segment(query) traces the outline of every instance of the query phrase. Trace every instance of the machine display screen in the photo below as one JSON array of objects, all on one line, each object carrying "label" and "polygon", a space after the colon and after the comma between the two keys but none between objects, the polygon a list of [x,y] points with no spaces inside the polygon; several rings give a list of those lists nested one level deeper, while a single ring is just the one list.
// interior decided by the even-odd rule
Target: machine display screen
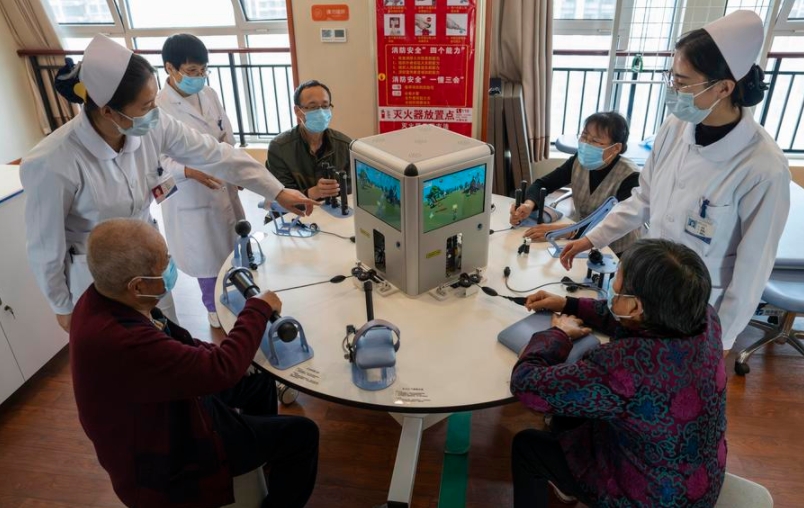
[{"label": "machine display screen", "polygon": [[422,194],[423,232],[427,233],[452,223],[457,222],[484,212],[486,164],[480,165],[424,181]]},{"label": "machine display screen", "polygon": [[401,232],[401,185],[399,180],[376,169],[359,160],[355,159],[355,166],[357,181],[357,205],[362,209],[397,230]]}]

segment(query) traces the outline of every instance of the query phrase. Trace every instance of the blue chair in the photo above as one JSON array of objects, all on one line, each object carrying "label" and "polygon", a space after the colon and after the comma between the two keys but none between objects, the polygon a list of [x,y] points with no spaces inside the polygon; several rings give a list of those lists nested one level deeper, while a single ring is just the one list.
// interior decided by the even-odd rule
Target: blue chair
[{"label": "blue chair", "polygon": [[762,301],[785,311],[783,315],[779,317],[779,324],[777,325],[755,320],[750,321],[750,325],[766,332],[764,337],[739,353],[738,357],[735,363],[735,372],[739,375],[744,375],[751,372],[747,362],[751,355],[759,349],[772,342],[783,343],[788,343],[804,356],[804,345],[801,341],[804,337],[804,333],[793,329],[795,319],[798,314],[804,314],[804,270],[774,270],[763,292]]}]

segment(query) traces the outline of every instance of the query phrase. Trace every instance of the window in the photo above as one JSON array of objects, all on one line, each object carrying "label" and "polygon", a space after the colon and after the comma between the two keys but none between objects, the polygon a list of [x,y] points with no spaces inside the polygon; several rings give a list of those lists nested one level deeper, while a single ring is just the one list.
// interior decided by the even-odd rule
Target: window
[{"label": "window", "polygon": [[789,15],[787,19],[791,21],[800,20],[804,20],[804,0],[795,0],[792,7]]},{"label": "window", "polygon": [[286,4],[286,0],[240,0],[247,20],[254,21],[287,20]]},{"label": "window", "polygon": [[163,0],[127,0],[130,21],[133,28],[153,28],[196,27],[235,26],[235,18],[232,4],[230,0],[171,0],[167,2]]},{"label": "window", "polygon": [[[96,34],[103,33],[131,49],[159,51],[167,37],[175,33],[187,32],[198,36],[209,49],[282,48],[280,52],[234,53],[210,53],[208,85],[217,91],[237,133],[249,140],[265,140],[293,126],[295,121],[292,104],[293,79],[287,21],[286,0],[44,0],[50,7],[58,24],[58,32],[66,50],[83,50]],[[143,55],[157,68],[159,84],[163,85],[167,77],[159,53]]]},{"label": "window", "polygon": [[616,0],[602,0],[598,1],[586,0],[555,0],[554,9],[556,19],[587,20],[609,20],[613,19],[616,5]]},{"label": "window", "polygon": [[61,24],[114,24],[114,19],[108,5],[107,0],[49,0],[50,6],[57,22]]}]

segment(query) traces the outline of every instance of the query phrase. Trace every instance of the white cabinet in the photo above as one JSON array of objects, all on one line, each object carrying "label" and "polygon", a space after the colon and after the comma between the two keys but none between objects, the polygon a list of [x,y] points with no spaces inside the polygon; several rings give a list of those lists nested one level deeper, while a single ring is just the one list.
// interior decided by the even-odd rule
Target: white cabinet
[{"label": "white cabinet", "polygon": [[4,400],[23,384],[24,379],[11,350],[1,327],[0,330],[0,403]]},{"label": "white cabinet", "polygon": [[[25,194],[23,193],[0,202],[0,284],[0,324],[5,336],[0,336],[0,369],[6,370],[6,362],[2,341],[6,338],[17,370],[26,381],[68,343],[68,335],[58,326],[53,313],[35,281],[27,258],[24,216]],[[1,396],[0,401],[4,400],[6,396]],[[4,375],[0,378],[5,383]],[[2,177],[8,173],[0,173]]]}]

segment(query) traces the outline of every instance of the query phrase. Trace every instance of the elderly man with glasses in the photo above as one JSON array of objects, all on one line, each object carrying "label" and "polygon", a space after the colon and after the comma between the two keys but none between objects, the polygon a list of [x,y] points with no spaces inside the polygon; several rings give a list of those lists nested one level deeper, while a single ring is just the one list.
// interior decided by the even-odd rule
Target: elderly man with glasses
[{"label": "elderly man with glasses", "polygon": [[339,195],[340,189],[336,173],[343,171],[349,174],[349,146],[351,138],[329,127],[334,107],[330,90],[325,84],[315,80],[311,80],[301,84],[294,92],[294,110],[298,123],[296,127],[282,133],[270,142],[266,166],[271,173],[288,188],[300,190],[312,199],[321,200]]},{"label": "elderly man with glasses", "polygon": [[70,332],[70,357],[74,391],[81,425],[94,446],[100,463],[109,475],[116,494],[129,507],[168,508],[216,508],[234,502],[232,478],[267,464],[269,493],[262,507],[303,508],[311,494],[316,480],[319,435],[315,422],[300,416],[278,415],[274,377],[264,372],[246,375],[272,313],[281,311],[281,301],[271,290],[248,299],[232,330],[218,346],[200,341],[161,313],[155,304],[175,286],[177,270],[160,233],[147,222],[133,219],[114,219],[98,224],[89,235],[87,260],[94,282],[75,305]]}]

